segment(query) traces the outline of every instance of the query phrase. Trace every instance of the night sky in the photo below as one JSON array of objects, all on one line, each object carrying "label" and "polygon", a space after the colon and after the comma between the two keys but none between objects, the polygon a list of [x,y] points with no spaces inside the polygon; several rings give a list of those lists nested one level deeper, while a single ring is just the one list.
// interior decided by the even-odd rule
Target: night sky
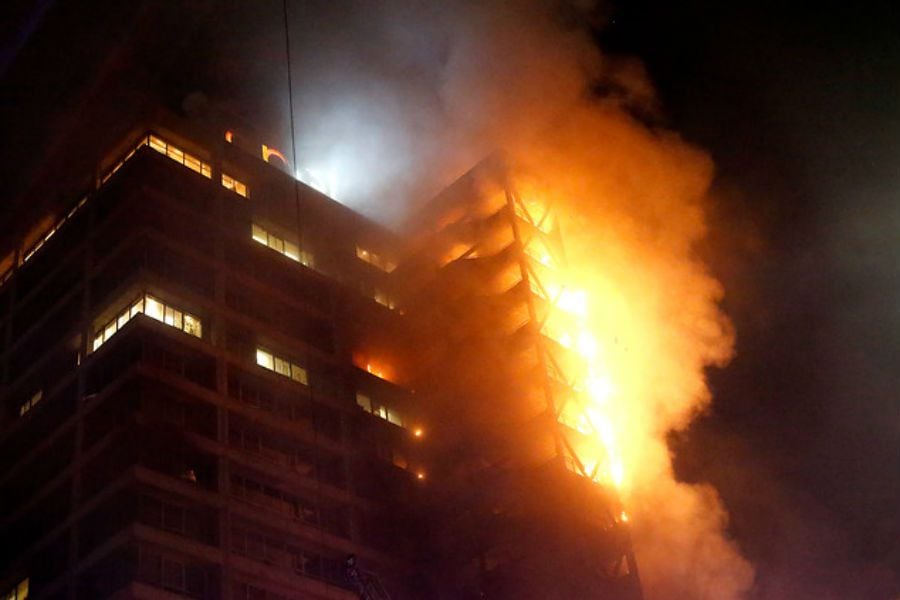
[{"label": "night sky", "polygon": [[[710,412],[671,440],[680,476],[689,481],[711,481],[719,491],[731,516],[731,532],[758,572],[753,599],[900,599],[900,11],[891,4],[833,4],[734,2],[618,1],[605,12],[611,23],[596,36],[605,52],[640,57],[658,89],[664,124],[713,155],[717,171],[709,241],[701,250],[726,291],[724,307],[737,329],[737,356],[727,368],[709,373],[715,399]],[[33,6],[53,6],[53,2],[16,1],[20,9],[4,23],[3,69],[32,28]],[[4,132],[20,112],[4,90]]]},{"label": "night sky", "polygon": [[789,5],[750,2],[618,2],[612,27],[600,36],[605,48],[641,57],[657,85],[668,125],[710,152],[717,164],[716,198],[711,240],[704,252],[726,289],[725,307],[738,331],[737,357],[725,370],[709,373],[716,398],[711,413],[674,441],[680,474],[687,479],[715,483],[731,513],[733,533],[757,568],[757,598],[895,598],[900,592],[900,237],[900,16],[893,4]]}]

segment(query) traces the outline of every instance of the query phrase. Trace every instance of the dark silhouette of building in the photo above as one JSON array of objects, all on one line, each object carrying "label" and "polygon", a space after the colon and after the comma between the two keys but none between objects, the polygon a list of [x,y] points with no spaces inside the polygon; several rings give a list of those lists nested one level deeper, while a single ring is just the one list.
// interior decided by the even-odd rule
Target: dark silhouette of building
[{"label": "dark silhouette of building", "polygon": [[[561,241],[544,210],[522,201],[505,179],[502,157],[486,160],[411,217],[400,233],[387,230],[294,179],[284,157],[237,117],[220,111],[193,87],[199,73],[180,68],[198,24],[216,12],[215,3],[197,0],[187,20],[180,2],[76,3],[56,6],[5,75],[12,105],[29,107],[9,130],[2,163],[12,198],[0,210],[0,599],[204,598],[275,599],[640,598],[640,592],[626,524],[614,492],[594,482],[578,451],[582,436],[563,414],[573,398],[565,351],[544,329],[554,296],[543,285],[536,243],[555,260],[562,258]],[[52,69],[62,47],[70,49],[63,68]]]},{"label": "dark silhouette of building", "polygon": [[[413,598],[638,598],[637,574],[616,497],[578,471],[575,430],[560,424],[553,398],[565,398],[550,365],[559,354],[537,326],[547,309],[536,287],[524,238],[541,229],[504,189],[499,164],[488,160],[422,210],[400,238],[288,175],[274,154],[236,131],[205,128],[160,112],[137,126],[100,164],[69,205],[17,231],[1,264],[2,418],[0,425],[0,582],[4,591],[26,589],[29,598]],[[492,207],[475,181],[492,181],[501,201]]]}]

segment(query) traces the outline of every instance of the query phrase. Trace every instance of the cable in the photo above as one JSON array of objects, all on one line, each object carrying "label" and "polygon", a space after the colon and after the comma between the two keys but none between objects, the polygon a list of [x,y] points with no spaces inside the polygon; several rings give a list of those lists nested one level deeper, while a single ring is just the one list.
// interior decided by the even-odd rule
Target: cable
[{"label": "cable", "polygon": [[[297,150],[295,128],[293,94],[288,0],[282,1],[284,27],[289,109],[289,117],[291,140],[292,171],[291,176],[294,181],[296,227],[298,247],[302,241],[300,199],[300,188],[296,176],[298,169]],[[322,460],[318,432],[316,403],[310,394],[304,399],[310,404],[311,420],[313,431],[313,444],[315,451],[316,509],[316,517],[319,536],[320,569],[325,570],[325,561],[328,560],[324,554],[325,544],[325,537],[322,519],[323,504],[322,499]],[[332,597],[329,589],[327,597]],[[320,575],[325,576],[324,571]]]}]

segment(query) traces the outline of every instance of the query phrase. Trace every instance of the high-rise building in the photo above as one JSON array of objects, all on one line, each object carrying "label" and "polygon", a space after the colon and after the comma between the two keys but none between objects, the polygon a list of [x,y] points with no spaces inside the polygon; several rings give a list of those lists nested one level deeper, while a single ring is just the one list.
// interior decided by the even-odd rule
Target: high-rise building
[{"label": "high-rise building", "polygon": [[216,77],[187,60],[198,50],[191,42],[219,11],[214,2],[169,3],[146,1],[63,4],[53,8],[5,76],[12,103],[25,106],[3,147],[4,188],[11,198],[0,209],[0,600],[136,598],[324,599],[641,598],[625,515],[612,487],[595,481],[598,468],[582,451],[593,443],[580,417],[576,362],[563,342],[569,328],[560,285],[552,276],[565,257],[551,208],[520,197],[506,180],[502,156],[486,160],[421,208],[397,232],[384,228],[295,179],[285,156],[245,121],[214,107],[196,89],[215,87]]},{"label": "high-rise building", "polygon": [[[84,177],[82,190],[36,221],[12,228],[0,263],[0,599],[200,598],[263,599],[325,598],[640,598],[640,592],[625,519],[614,493],[592,481],[589,467],[580,461],[578,423],[567,424],[566,350],[552,339],[552,294],[541,281],[561,242],[541,208],[523,202],[504,184],[500,159],[483,163],[423,208],[400,234],[376,225],[286,173],[281,154],[240,131],[191,123],[161,112],[141,122]],[[54,173],[47,171],[41,193],[53,188]]]}]

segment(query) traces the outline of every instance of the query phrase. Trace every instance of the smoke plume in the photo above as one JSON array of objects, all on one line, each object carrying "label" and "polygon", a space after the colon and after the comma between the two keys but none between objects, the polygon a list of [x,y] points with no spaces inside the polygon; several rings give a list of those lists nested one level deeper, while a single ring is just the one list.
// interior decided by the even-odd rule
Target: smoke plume
[{"label": "smoke plume", "polygon": [[639,63],[605,56],[599,51],[588,26],[599,11],[589,3],[564,3],[550,0],[457,2],[361,1],[290,4],[298,166],[327,183],[336,198],[384,223],[393,223],[493,150],[504,149],[518,164],[517,182],[559,208],[570,262],[582,288],[590,292],[591,324],[613,380],[612,410],[627,476],[622,495],[632,518],[635,548],[647,597],[652,600],[694,598],[739,599],[752,583],[753,570],[727,535],[727,515],[714,489],[676,481],[665,439],[669,431],[683,429],[711,401],[703,369],[729,361],[733,343],[729,322],[717,307],[723,291],[693,251],[706,232],[704,205],[713,170],[709,157],[668,131],[652,130],[630,115],[655,111],[655,97]]}]

